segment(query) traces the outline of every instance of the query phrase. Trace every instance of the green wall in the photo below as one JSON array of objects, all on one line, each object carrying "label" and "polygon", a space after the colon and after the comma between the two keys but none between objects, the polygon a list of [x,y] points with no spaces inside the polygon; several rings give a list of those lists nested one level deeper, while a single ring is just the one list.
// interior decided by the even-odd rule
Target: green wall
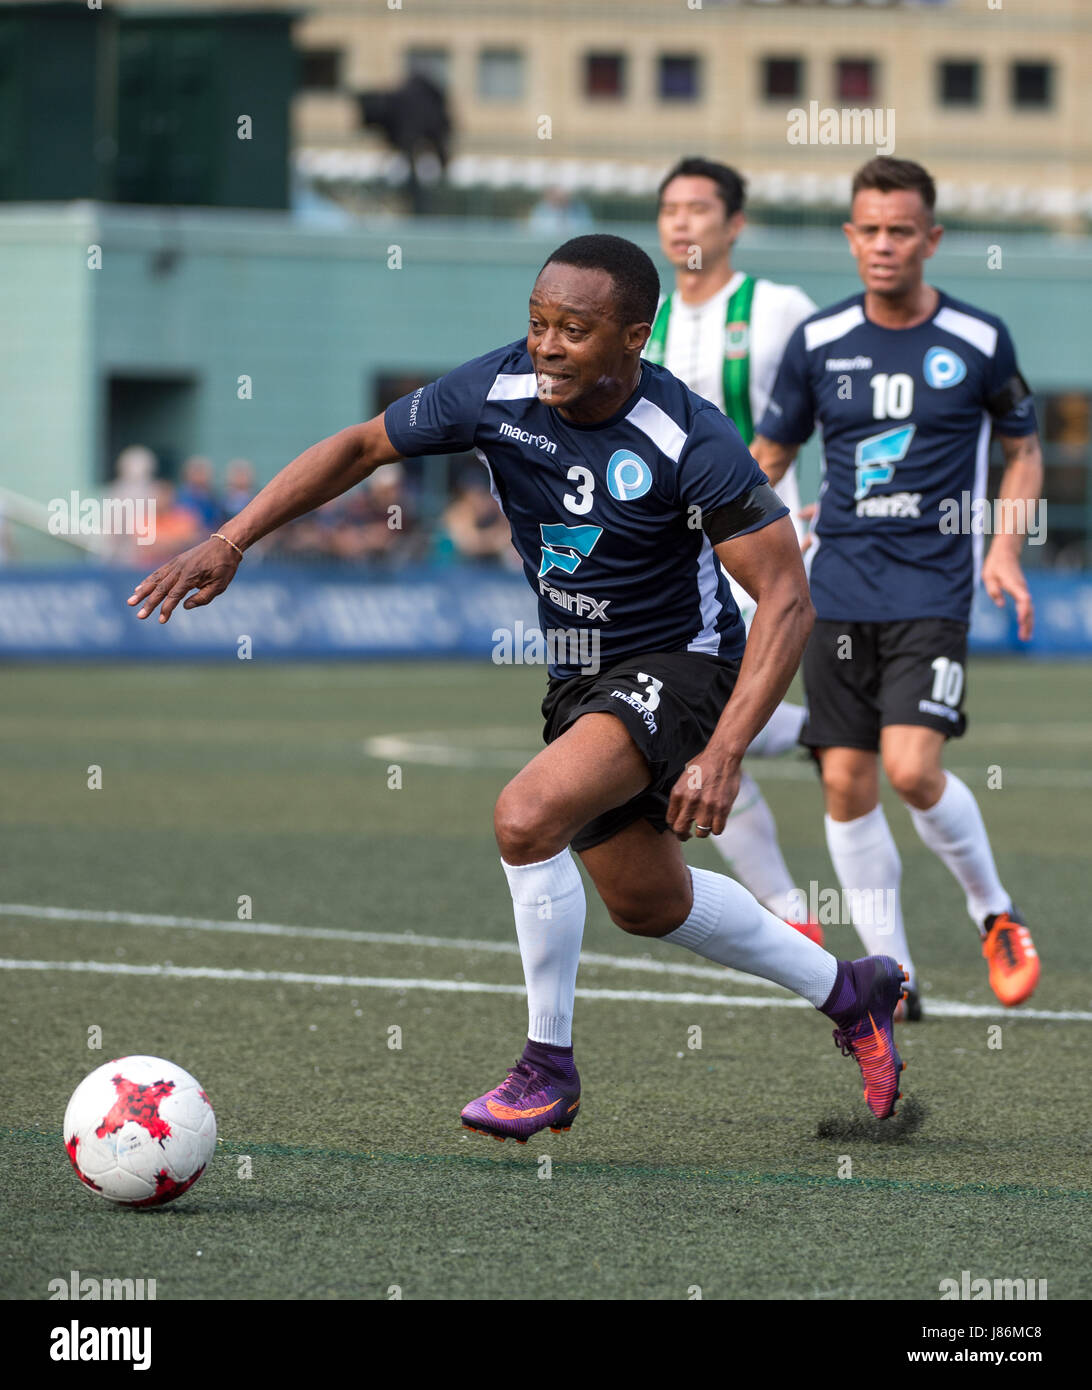
[{"label": "green wall", "polygon": [[94,426],[92,348],[93,323],[92,273],[86,268],[90,226],[84,217],[61,211],[44,214],[7,207],[0,216],[0,483],[43,501],[85,481]]},{"label": "green wall", "polygon": [[[0,483],[43,500],[72,488],[95,489],[107,469],[106,390],[110,375],[191,376],[197,382],[191,405],[180,416],[181,447],[209,454],[219,471],[235,455],[252,458],[263,480],[311,442],[372,413],[375,379],[382,373],[432,374],[522,334],[529,285],[553,242],[531,237],[521,226],[460,221],[371,221],[349,231],[302,227],[283,214],[123,208],[74,204],[57,207],[19,205],[0,208],[0,311]],[[1002,314],[1014,334],[1023,371],[1035,388],[1092,388],[1092,245],[1064,240],[1013,235],[951,238],[939,251],[931,278],[950,292]],[[845,297],[858,285],[839,233],[754,228],[746,233],[736,260],[753,272],[801,284],[820,305]],[[656,251],[649,226],[612,226]],[[1001,245],[1003,270],[987,269],[987,246]],[[253,399],[238,400],[237,378],[251,376]],[[88,269],[88,246],[102,246],[102,269]],[[387,268],[392,246],[401,249],[402,269]]]}]

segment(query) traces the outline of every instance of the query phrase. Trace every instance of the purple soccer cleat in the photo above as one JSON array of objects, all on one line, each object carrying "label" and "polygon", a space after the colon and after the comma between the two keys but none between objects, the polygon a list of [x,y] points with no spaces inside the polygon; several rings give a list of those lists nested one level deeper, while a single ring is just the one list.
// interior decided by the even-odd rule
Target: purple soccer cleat
[{"label": "purple soccer cleat", "polygon": [[898,1078],[904,1068],[895,1045],[892,1026],[895,1010],[903,994],[903,984],[909,976],[892,957],[873,956],[845,963],[846,974],[852,978],[852,1002],[832,1017],[837,1026],[832,1034],[843,1055],[855,1057],[864,1079],[865,1100],[876,1117],[882,1119],[895,1115],[895,1103],[900,1097]]},{"label": "purple soccer cleat", "polygon": [[579,1110],[580,1098],[580,1081],[574,1069],[570,1077],[551,1075],[535,1067],[524,1056],[509,1070],[505,1081],[495,1089],[469,1103],[462,1112],[463,1128],[490,1135],[503,1142],[508,1137],[523,1145],[534,1134],[548,1127],[555,1133],[569,1130]]}]

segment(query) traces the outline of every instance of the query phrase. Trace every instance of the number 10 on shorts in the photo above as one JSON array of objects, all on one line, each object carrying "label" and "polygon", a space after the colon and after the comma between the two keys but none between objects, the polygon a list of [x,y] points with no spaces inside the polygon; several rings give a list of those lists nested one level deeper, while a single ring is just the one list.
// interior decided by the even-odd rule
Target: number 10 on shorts
[{"label": "number 10 on shorts", "polygon": [[964,674],[962,664],[941,656],[930,664],[934,674],[931,698],[954,708],[958,705],[963,690]]}]

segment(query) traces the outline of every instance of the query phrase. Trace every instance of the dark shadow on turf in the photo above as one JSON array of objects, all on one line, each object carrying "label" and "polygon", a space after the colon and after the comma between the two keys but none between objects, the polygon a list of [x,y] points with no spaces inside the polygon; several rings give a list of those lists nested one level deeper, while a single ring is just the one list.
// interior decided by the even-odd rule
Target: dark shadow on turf
[{"label": "dark shadow on turf", "polygon": [[142,1220],[181,1221],[219,1219],[236,1214],[252,1217],[261,1217],[277,1211],[318,1214],[339,1212],[353,1209],[363,1204],[374,1205],[374,1197],[368,1190],[362,1189],[333,1196],[319,1196],[301,1193],[298,1197],[265,1195],[256,1192],[250,1197],[217,1197],[210,1193],[203,1201],[178,1206],[162,1205],[158,1207],[139,1209],[117,1207],[129,1219],[135,1214]]},{"label": "dark shadow on turf", "polygon": [[904,1143],[921,1131],[928,1114],[927,1108],[919,1099],[908,1099],[901,1104],[896,1115],[885,1122],[859,1116],[849,1119],[842,1115],[828,1117],[819,1122],[816,1132],[818,1138],[824,1140],[855,1141],[880,1145]]}]

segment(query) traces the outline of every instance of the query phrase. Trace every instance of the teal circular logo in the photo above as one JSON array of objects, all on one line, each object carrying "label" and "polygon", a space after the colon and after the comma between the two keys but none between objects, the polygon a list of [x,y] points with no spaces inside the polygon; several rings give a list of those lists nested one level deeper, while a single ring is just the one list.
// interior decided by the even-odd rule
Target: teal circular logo
[{"label": "teal circular logo", "polygon": [[966,365],[959,355],[947,348],[936,346],[929,349],[925,355],[923,367],[925,377],[928,384],[937,389],[943,389],[956,385],[966,377],[967,371]]},{"label": "teal circular logo", "polygon": [[643,496],[649,491],[652,485],[652,473],[645,461],[631,451],[623,449],[615,451],[609,459],[606,472],[608,488],[612,496],[621,501],[634,500]]}]

